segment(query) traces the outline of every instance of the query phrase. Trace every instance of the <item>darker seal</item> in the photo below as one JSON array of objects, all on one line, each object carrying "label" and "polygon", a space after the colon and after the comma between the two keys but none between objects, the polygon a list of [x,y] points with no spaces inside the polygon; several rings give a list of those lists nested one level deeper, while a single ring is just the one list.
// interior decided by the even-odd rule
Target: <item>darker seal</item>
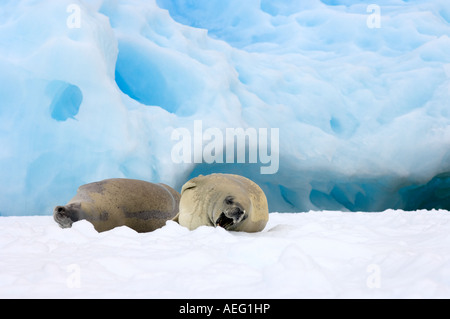
[{"label": "darker seal", "polygon": [[139,180],[117,178],[86,184],[79,187],[75,196],[65,206],[56,206],[53,215],[55,221],[63,228],[71,227],[74,222],[81,220],[87,220],[92,223],[98,232],[106,231],[119,226],[127,226],[139,232],[149,232],[164,226],[167,220],[171,220],[178,212],[180,194],[172,188],[164,184],[157,184]]}]

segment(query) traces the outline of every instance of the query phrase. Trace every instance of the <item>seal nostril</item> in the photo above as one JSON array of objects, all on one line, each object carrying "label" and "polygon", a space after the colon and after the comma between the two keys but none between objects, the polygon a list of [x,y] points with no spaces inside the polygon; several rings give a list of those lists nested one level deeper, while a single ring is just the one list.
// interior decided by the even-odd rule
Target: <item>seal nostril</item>
[{"label": "seal nostril", "polygon": [[62,213],[64,210],[64,208],[60,206],[60,207],[57,208],[57,212],[60,213]]},{"label": "seal nostril", "polygon": [[244,214],[244,211],[239,208],[235,207],[237,208],[234,208],[231,214],[233,216],[239,217],[240,216]]}]

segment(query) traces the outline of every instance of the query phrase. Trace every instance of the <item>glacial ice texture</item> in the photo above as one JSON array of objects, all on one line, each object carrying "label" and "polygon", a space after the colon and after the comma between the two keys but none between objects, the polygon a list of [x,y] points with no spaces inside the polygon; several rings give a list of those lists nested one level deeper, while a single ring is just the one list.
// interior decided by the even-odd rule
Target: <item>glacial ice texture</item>
[{"label": "glacial ice texture", "polygon": [[[222,172],[242,174],[256,181],[267,194],[271,211],[306,211],[311,210],[378,211],[390,208],[409,209],[450,208],[450,5],[447,0],[386,1],[361,1],[213,0],[205,1],[171,0],[84,0],[2,1],[0,10],[0,215],[48,215],[55,205],[67,202],[81,184],[112,177],[135,178],[172,185],[179,190],[186,180],[199,174]],[[202,121],[202,132],[226,132],[226,128],[279,129],[279,139],[270,141],[273,160],[278,159],[279,166],[275,174],[261,174],[261,156],[252,162],[249,155],[256,146],[248,142],[245,162],[195,160],[194,149],[199,147],[205,152],[215,145],[214,154],[226,151],[226,140],[214,145],[212,136],[205,134],[195,137],[194,121]],[[191,133],[192,161],[180,162],[173,158],[173,149],[177,143],[172,134],[179,127]]]}]

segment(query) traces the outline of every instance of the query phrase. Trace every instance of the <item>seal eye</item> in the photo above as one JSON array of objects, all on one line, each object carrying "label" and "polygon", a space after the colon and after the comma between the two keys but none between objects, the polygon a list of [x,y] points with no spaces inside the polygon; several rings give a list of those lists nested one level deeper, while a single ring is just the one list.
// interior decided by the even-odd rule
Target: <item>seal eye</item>
[{"label": "seal eye", "polygon": [[234,203],[234,197],[232,196],[227,196],[224,201],[226,203],[224,204],[231,205]]}]

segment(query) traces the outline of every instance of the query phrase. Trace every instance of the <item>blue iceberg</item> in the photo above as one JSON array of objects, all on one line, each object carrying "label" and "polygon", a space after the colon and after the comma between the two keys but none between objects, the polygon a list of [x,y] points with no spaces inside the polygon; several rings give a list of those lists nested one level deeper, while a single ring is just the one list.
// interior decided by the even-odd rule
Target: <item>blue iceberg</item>
[{"label": "blue iceberg", "polygon": [[[135,178],[170,184],[179,190],[186,180],[197,175],[218,172],[242,174],[256,181],[267,194],[271,211],[305,211],[314,210],[379,211],[391,208],[411,210],[441,208],[450,209],[450,7],[447,1],[365,1],[327,0],[317,1],[255,0],[241,1],[141,0],[29,1],[2,1],[0,12],[0,215],[49,215],[55,205],[67,202],[81,184],[112,177]],[[272,170],[261,169],[275,163]]]}]

